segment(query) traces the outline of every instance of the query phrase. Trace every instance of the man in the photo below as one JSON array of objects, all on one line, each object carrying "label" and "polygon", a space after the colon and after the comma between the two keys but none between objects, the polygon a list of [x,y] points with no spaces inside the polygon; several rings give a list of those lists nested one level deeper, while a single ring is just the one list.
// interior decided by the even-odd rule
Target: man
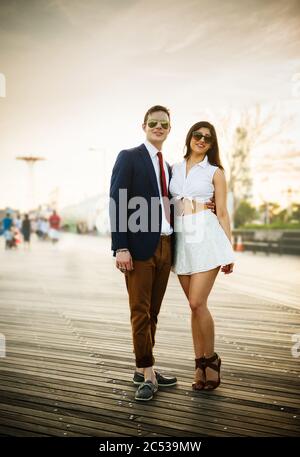
[{"label": "man", "polygon": [[[153,367],[154,363],[153,350],[155,338],[157,319],[169,276],[171,265],[171,236],[173,231],[170,222],[167,205],[159,205],[159,212],[155,216],[151,202],[151,198],[156,198],[160,202],[164,192],[168,189],[170,174],[170,169],[162,158],[161,152],[162,146],[170,131],[170,116],[167,108],[157,105],[148,110],[144,118],[143,129],[146,135],[145,143],[133,149],[121,151],[116,161],[112,174],[110,195],[115,205],[115,217],[111,214],[112,234],[112,248],[116,255],[116,266],[125,273],[126,282],[129,298],[134,349],[136,361],[136,370],[132,381],[139,386],[135,395],[136,400],[151,400],[159,385],[170,386],[176,384],[177,378],[167,378],[154,371]],[[127,193],[125,205],[134,197],[143,197],[147,204],[147,208],[142,217],[148,216],[146,229],[134,232],[130,230],[129,221],[132,211],[128,210],[127,225],[125,231],[121,231],[122,222],[119,217],[121,201],[119,189],[126,189]],[[157,219],[157,227],[150,227],[153,222]]]},{"label": "man", "polygon": [[12,231],[11,231],[13,224],[13,220],[9,213],[6,213],[6,215],[4,219],[2,220],[2,224],[3,232],[5,240],[5,249],[10,249],[8,248],[12,247],[11,240],[12,242]]},{"label": "man", "polygon": [[126,283],[129,299],[134,351],[136,362],[136,368],[133,378],[134,384],[139,385],[135,395],[136,400],[147,401],[152,399],[159,387],[174,386],[177,382],[176,377],[165,377],[153,369],[154,361],[153,350],[158,316],[168,280],[172,261],[172,232],[170,205],[168,194],[168,187],[171,175],[171,168],[164,160],[161,152],[163,144],[170,131],[170,115],[168,109],[159,105],[151,107],[146,113],[142,127],[146,136],[145,142],[140,146],[130,149],[121,151],[118,156],[112,172],[110,195],[110,209],[112,248],[116,257],[116,267],[125,274]]},{"label": "man", "polygon": [[52,243],[56,243],[57,242],[59,238],[59,234],[60,224],[61,220],[59,216],[56,212],[55,209],[49,219],[49,223],[50,227],[49,235],[52,241]]}]

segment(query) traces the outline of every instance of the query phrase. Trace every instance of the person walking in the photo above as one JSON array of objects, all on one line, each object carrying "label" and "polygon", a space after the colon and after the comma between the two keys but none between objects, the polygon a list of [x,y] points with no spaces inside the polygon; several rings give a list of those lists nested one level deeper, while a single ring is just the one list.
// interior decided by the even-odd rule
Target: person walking
[{"label": "person walking", "polygon": [[54,243],[58,242],[59,238],[59,232],[61,220],[60,216],[59,216],[55,210],[54,210],[52,214],[49,219],[49,223],[50,227],[49,234],[50,238],[52,241],[52,243]]},{"label": "person walking", "polygon": [[28,214],[25,214],[24,220],[22,222],[22,226],[21,230],[23,237],[24,244],[24,248],[28,248],[30,247],[31,229],[31,222],[29,218]]},{"label": "person walking", "polygon": [[5,249],[10,249],[12,246],[12,234],[13,220],[9,213],[6,213],[5,219],[4,217],[2,221],[3,236],[4,234],[5,244]]}]

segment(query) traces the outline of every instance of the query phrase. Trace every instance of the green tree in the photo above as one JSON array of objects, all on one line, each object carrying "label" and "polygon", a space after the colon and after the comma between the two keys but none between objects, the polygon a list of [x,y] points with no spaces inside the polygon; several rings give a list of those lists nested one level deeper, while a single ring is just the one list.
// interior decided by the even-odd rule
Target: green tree
[{"label": "green tree", "polygon": [[246,200],[242,200],[239,204],[235,212],[234,217],[234,223],[235,227],[239,227],[243,226],[248,223],[251,223],[257,216],[257,212],[255,208],[247,201]]},{"label": "green tree", "polygon": [[265,224],[268,224],[276,222],[282,222],[285,220],[286,210],[281,209],[279,204],[275,202],[266,202],[259,207],[259,213],[263,215],[263,220]]},{"label": "green tree", "polygon": [[291,220],[295,220],[299,222],[300,222],[300,204],[298,203],[293,203],[292,205],[292,209]]}]

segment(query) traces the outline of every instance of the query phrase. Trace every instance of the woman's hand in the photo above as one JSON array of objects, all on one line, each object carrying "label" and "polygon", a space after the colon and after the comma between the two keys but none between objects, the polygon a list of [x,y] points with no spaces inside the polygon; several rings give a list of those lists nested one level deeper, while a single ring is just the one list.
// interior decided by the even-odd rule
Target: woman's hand
[{"label": "woman's hand", "polygon": [[233,269],[234,263],[233,263],[226,265],[222,266],[221,271],[225,273],[223,274],[229,274],[233,272]]}]

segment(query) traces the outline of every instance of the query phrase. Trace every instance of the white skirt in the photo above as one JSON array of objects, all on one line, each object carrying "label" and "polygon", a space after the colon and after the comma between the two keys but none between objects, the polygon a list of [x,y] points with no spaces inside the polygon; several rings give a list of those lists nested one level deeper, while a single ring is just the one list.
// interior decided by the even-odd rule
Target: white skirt
[{"label": "white skirt", "polygon": [[175,235],[175,248],[174,263],[172,269],[173,272],[180,275],[190,275],[194,273],[208,271],[219,266],[230,264],[235,261],[233,248],[226,235],[215,214],[209,210],[205,210],[194,214],[175,217],[174,225]]}]

